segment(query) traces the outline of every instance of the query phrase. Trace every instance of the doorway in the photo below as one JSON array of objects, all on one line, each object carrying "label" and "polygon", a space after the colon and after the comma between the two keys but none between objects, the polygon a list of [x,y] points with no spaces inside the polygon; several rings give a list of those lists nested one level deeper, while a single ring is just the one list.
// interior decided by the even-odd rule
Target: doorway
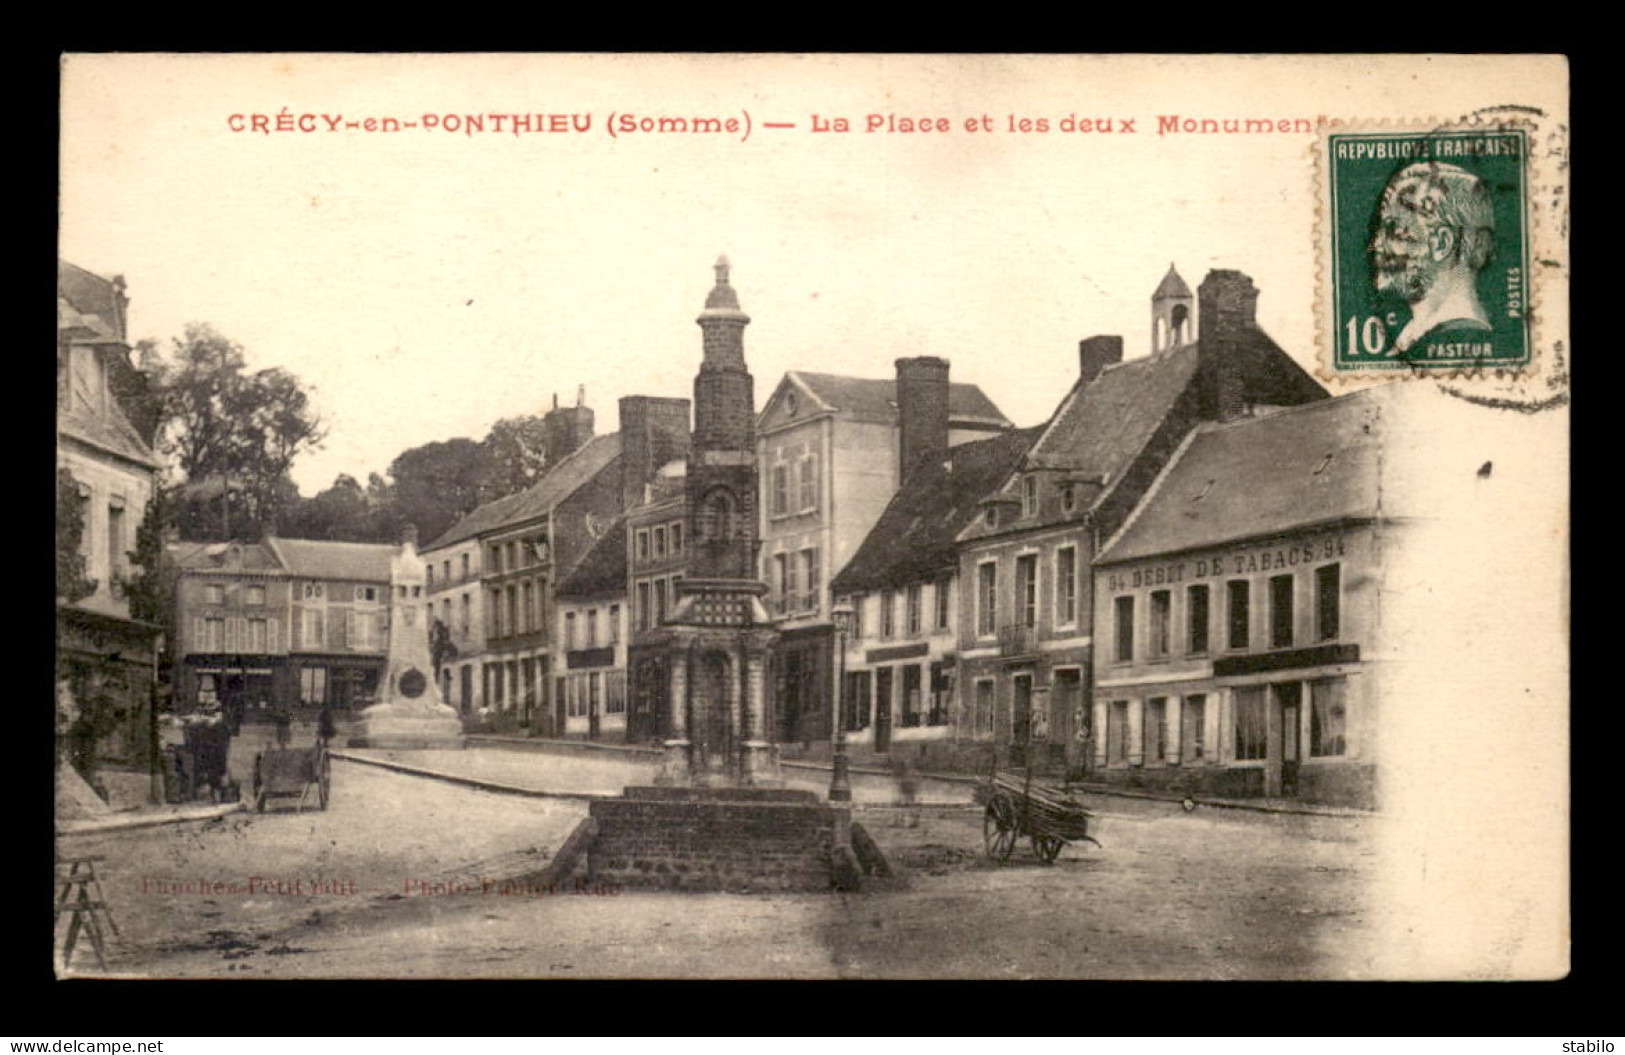
[{"label": "doorway", "polygon": [[1271,687],[1276,704],[1278,717],[1277,729],[1278,737],[1274,753],[1278,762],[1278,775],[1273,783],[1277,786],[1266,790],[1268,794],[1290,797],[1297,795],[1299,790],[1302,683],[1297,682],[1277,683]]},{"label": "doorway", "polygon": [[886,666],[875,669],[875,752],[884,753],[889,751],[892,724],[893,668]]}]

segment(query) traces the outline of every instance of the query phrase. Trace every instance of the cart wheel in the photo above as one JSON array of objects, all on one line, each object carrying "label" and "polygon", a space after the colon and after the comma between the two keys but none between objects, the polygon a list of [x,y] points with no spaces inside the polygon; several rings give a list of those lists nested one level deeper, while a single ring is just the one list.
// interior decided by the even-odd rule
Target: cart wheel
[{"label": "cart wheel", "polygon": [[1066,841],[1059,836],[1034,834],[1032,838],[1033,851],[1040,861],[1047,863],[1053,863],[1058,857]]},{"label": "cart wheel", "polygon": [[325,769],[319,774],[318,785],[318,808],[325,811],[328,807],[330,791],[329,784],[329,774]]},{"label": "cart wheel", "polygon": [[990,800],[984,814],[984,840],[987,855],[994,860],[1003,861],[1008,859],[1018,838],[1013,806],[1006,797],[999,795]]}]

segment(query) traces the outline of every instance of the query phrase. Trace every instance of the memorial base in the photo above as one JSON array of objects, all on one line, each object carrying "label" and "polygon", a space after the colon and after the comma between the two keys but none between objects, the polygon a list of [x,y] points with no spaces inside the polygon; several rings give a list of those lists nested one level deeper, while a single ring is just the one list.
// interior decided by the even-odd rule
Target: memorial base
[{"label": "memorial base", "polygon": [[366,709],[353,727],[346,744],[350,747],[401,750],[442,749],[461,749],[466,745],[461,721],[451,713],[444,714],[403,712],[380,705]]}]

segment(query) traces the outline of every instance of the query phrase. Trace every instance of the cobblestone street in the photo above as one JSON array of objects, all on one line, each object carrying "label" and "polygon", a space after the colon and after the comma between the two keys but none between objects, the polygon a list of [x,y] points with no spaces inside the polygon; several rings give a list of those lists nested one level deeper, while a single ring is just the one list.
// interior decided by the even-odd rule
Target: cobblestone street
[{"label": "cobblestone street", "polygon": [[[980,812],[968,806],[925,808],[914,825],[902,812],[863,804],[880,796],[880,777],[854,811],[901,873],[855,894],[760,896],[612,892],[542,896],[501,882],[540,870],[586,811],[586,802],[495,794],[353,763],[336,762],[330,810],[233,815],[219,822],[70,838],[64,849],[104,855],[103,885],[124,935],[109,963],[109,973],[177,977],[255,977],[1338,978],[1371,976],[1368,920],[1361,898],[1370,870],[1370,818],[1310,817],[1202,809],[1187,815],[1175,804],[1098,796],[1090,798],[1103,848],[1071,844],[1053,867],[1036,863],[1025,840],[1005,865],[984,857]],[[496,750],[436,753],[441,766],[512,780],[605,783],[625,776],[621,763]],[[94,961],[82,945],[73,966],[86,973]]]}]

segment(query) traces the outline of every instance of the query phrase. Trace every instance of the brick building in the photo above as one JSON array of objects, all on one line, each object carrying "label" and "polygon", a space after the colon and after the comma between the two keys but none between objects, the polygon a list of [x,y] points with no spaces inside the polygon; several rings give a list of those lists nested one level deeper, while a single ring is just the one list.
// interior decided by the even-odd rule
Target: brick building
[{"label": "brick building", "polygon": [[574,568],[565,573],[556,591],[556,622],[554,629],[563,663],[555,680],[555,698],[563,701],[563,736],[625,741],[627,730],[628,621],[627,614],[627,522],[622,516],[598,537]]},{"label": "brick building", "polygon": [[1245,274],[1213,270],[1195,298],[1172,268],[1152,297],[1154,347],[1149,356],[1123,361],[1120,337],[1094,337],[1080,343],[1080,377],[1014,471],[982,503],[982,513],[960,532],[959,690],[961,723],[971,739],[992,746],[1006,763],[1076,768],[1090,760],[1089,702],[1095,667],[1091,570],[1098,540],[1116,532],[1190,431],[1202,422],[1325,398],[1324,390],[1255,325],[1256,290]]}]

